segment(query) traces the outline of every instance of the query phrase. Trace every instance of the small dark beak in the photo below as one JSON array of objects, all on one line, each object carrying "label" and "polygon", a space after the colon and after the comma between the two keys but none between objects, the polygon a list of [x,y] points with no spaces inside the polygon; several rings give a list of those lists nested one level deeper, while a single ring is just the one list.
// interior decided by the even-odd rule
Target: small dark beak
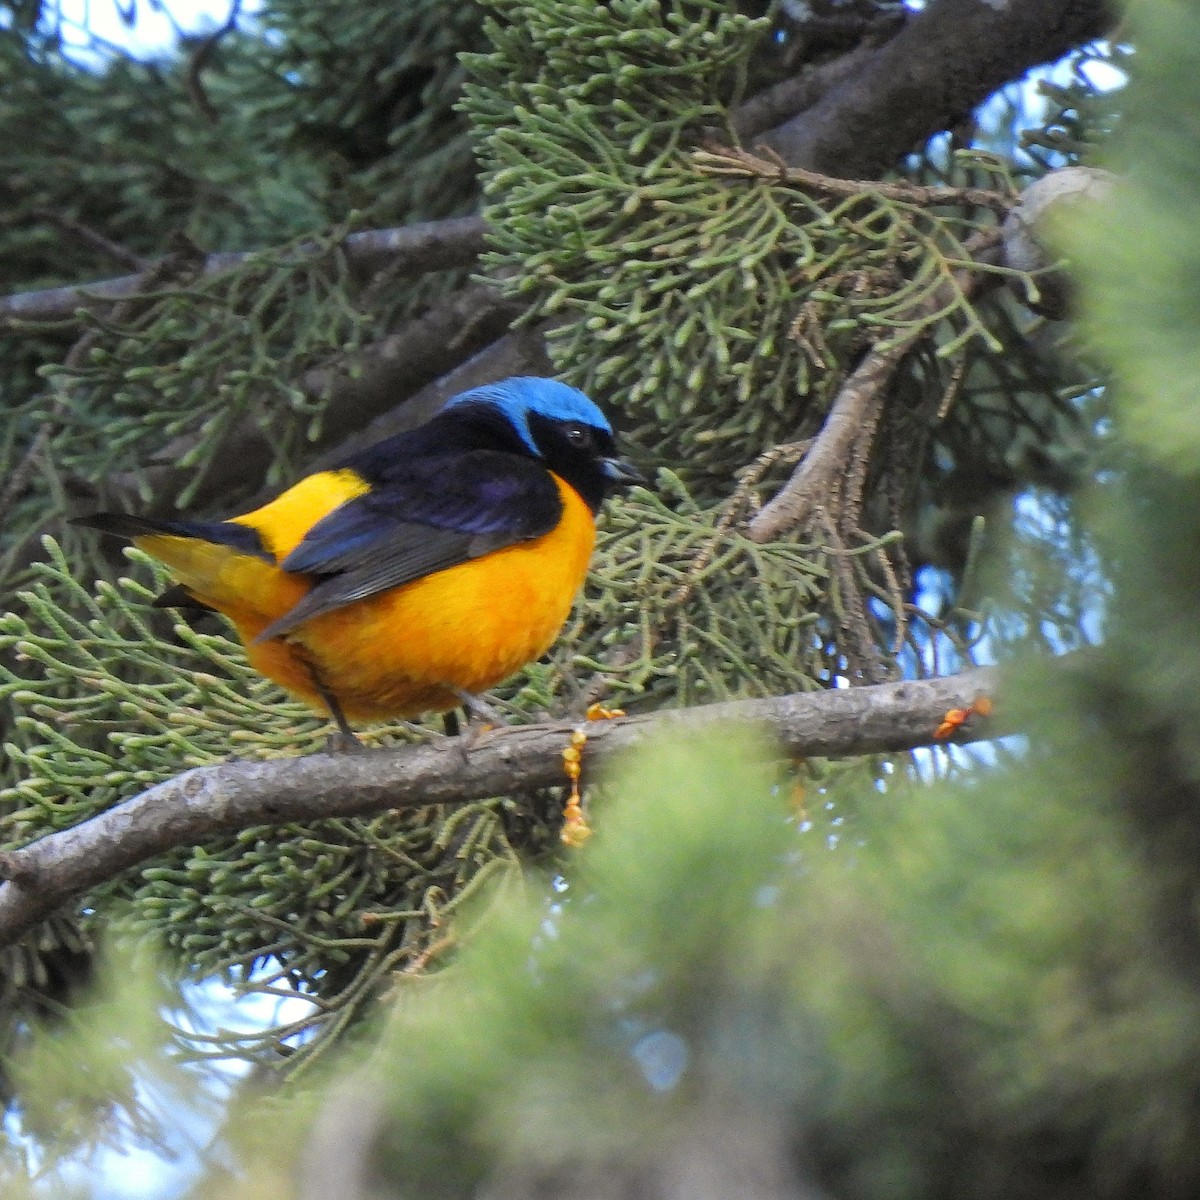
[{"label": "small dark beak", "polygon": [[628,461],[622,458],[610,457],[601,459],[603,474],[612,487],[621,487],[636,484],[646,485],[648,481],[642,473]]}]

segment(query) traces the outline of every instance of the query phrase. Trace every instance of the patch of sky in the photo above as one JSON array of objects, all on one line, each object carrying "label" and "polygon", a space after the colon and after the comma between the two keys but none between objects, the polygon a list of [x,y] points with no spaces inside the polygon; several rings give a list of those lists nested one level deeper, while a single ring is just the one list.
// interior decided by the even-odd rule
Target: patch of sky
[{"label": "patch of sky", "polygon": [[43,31],[58,38],[63,54],[79,65],[98,68],[114,56],[127,56],[142,60],[160,59],[174,53],[183,38],[202,36],[224,26],[233,15],[241,27],[246,27],[262,9],[262,0],[144,0],[58,0],[45,6],[41,19]]}]

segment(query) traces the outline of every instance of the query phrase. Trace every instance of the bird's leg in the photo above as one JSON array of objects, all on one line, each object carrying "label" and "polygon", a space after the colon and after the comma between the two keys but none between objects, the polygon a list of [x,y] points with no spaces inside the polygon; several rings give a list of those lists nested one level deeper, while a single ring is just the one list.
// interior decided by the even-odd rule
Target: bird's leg
[{"label": "bird's leg", "polygon": [[326,752],[331,753],[357,752],[365,748],[350,726],[337,699],[324,683],[315,667],[310,663],[306,663],[307,668],[315,689],[328,710],[331,718],[337,724],[338,732],[329,736],[326,743]]},{"label": "bird's leg", "polygon": [[503,716],[480,696],[462,689],[455,688],[454,691],[462,703],[464,711],[474,718],[471,722],[467,735],[460,743],[462,754],[465,761],[470,751],[504,732],[509,728]]},{"label": "bird's leg", "polygon": [[461,726],[457,710],[453,709],[443,713],[443,723],[447,739],[456,739],[434,744],[444,749],[456,748],[465,761],[470,751],[475,748],[484,740],[503,730],[505,726],[504,718],[492,706],[475,694],[456,687],[449,687],[450,691],[460,700],[463,709],[469,718],[476,718],[478,723],[472,722],[465,737],[459,737]]},{"label": "bird's leg", "polygon": [[450,689],[459,700],[466,711],[472,716],[493,726],[503,726],[507,724],[501,714],[481,697],[464,689],[455,687]]}]

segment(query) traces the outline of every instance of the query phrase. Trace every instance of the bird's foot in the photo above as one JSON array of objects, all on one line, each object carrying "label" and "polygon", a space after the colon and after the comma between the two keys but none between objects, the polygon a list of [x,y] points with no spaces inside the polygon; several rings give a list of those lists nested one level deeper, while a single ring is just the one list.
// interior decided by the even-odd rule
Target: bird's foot
[{"label": "bird's foot", "polygon": [[324,752],[329,754],[364,753],[368,748],[352,731],[347,728],[331,732],[327,737],[324,748]]},{"label": "bird's foot", "polygon": [[441,751],[454,751],[459,754],[464,764],[468,761],[470,753],[493,738],[507,731],[507,727],[498,728],[488,723],[479,723],[473,722],[461,733],[456,720],[454,733],[448,729],[446,735],[433,741],[430,745]]},{"label": "bird's foot", "polygon": [[365,746],[355,734],[349,724],[338,699],[326,685],[316,667],[308,662],[307,667],[314,687],[328,711],[330,719],[336,726],[336,731],[329,734],[325,746],[325,752],[330,754],[359,752],[365,750]]},{"label": "bird's foot", "polygon": [[490,704],[480,696],[460,688],[450,689],[458,699],[464,710],[474,719],[496,729],[505,726],[506,722],[503,716]]},{"label": "bird's foot", "polygon": [[466,763],[470,752],[507,729],[504,719],[495,708],[478,696],[463,689],[454,688],[453,692],[460,701],[470,720],[464,734],[457,710],[450,710],[443,714],[443,723],[446,736],[432,743],[440,750],[456,750]]}]

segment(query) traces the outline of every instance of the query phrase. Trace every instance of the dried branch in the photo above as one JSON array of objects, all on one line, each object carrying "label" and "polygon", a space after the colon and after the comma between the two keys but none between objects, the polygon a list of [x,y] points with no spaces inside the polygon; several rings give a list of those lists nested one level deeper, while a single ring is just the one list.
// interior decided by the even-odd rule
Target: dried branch
[{"label": "dried branch", "polygon": [[910,345],[904,340],[883,351],[869,353],[843,384],[818,436],[785,486],[748,524],[746,532],[753,541],[770,541],[805,522],[818,504],[829,501],[833,480],[843,474],[849,465],[863,456],[862,439],[877,428],[890,380]]},{"label": "dried branch", "polygon": [[[559,722],[507,729],[463,755],[451,741],[355,754],[323,754],[258,762],[237,761],[187,771],[79,825],[45,837],[21,849],[0,854],[0,947],[11,943],[67,901],[158,854],[252,825],[366,815],[396,808],[455,803],[565,783],[562,754],[575,724]],[[949,677],[726,703],[589,724],[583,764],[589,773],[645,739],[680,732],[716,731],[733,723],[761,725],[775,737],[783,753],[794,756],[842,756],[903,751],[930,744],[949,709],[968,709],[980,695],[992,695],[999,680],[995,668],[977,668]],[[1006,732],[990,720],[961,726],[954,740],[969,741]]]},{"label": "dried branch", "polygon": [[846,198],[862,194],[922,206],[950,205],[988,208],[1006,214],[1017,202],[1017,194],[1006,195],[988,188],[914,184],[903,181],[854,180],[831,176],[799,167],[791,167],[768,146],[760,156],[734,147],[710,146],[693,154],[693,163],[708,174],[762,178],[788,184],[798,184],[815,192]]},{"label": "dried branch", "polygon": [[[470,216],[382,230],[370,230],[348,235],[342,248],[351,266],[369,276],[385,267],[400,275],[470,266],[484,247],[486,227],[482,217]],[[0,326],[16,321],[51,321],[71,318],[78,309],[135,295],[147,285],[143,273],[109,280],[17,294],[0,298]],[[218,274],[242,263],[255,252],[224,252],[208,255],[199,270],[200,275]],[[298,254],[323,252],[315,243],[297,248]]]},{"label": "dried branch", "polygon": [[236,28],[240,12],[242,0],[233,0],[226,21],[202,41],[191,56],[186,75],[186,85],[193,102],[206,120],[212,124],[218,124],[219,116],[208,95],[203,80],[203,75],[223,38]]},{"label": "dried branch", "polygon": [[[944,308],[955,289],[966,300],[979,291],[985,279],[992,284],[999,277],[972,270],[956,270],[950,279],[914,308],[907,318],[914,323],[905,331],[893,335],[881,347],[868,352],[842,386],[815,442],[779,493],[749,523],[746,533],[753,540],[765,543],[805,523],[818,505],[836,492],[837,483],[855,463],[865,462],[893,376],[906,354],[932,329],[921,319]],[[997,257],[998,231],[984,230],[967,240],[963,250],[982,266]]]},{"label": "dried branch", "polygon": [[66,214],[42,207],[30,209],[30,215],[51,224],[89,250],[105,255],[124,267],[141,272],[147,268],[147,261],[141,256],[109,238],[90,226]]}]

